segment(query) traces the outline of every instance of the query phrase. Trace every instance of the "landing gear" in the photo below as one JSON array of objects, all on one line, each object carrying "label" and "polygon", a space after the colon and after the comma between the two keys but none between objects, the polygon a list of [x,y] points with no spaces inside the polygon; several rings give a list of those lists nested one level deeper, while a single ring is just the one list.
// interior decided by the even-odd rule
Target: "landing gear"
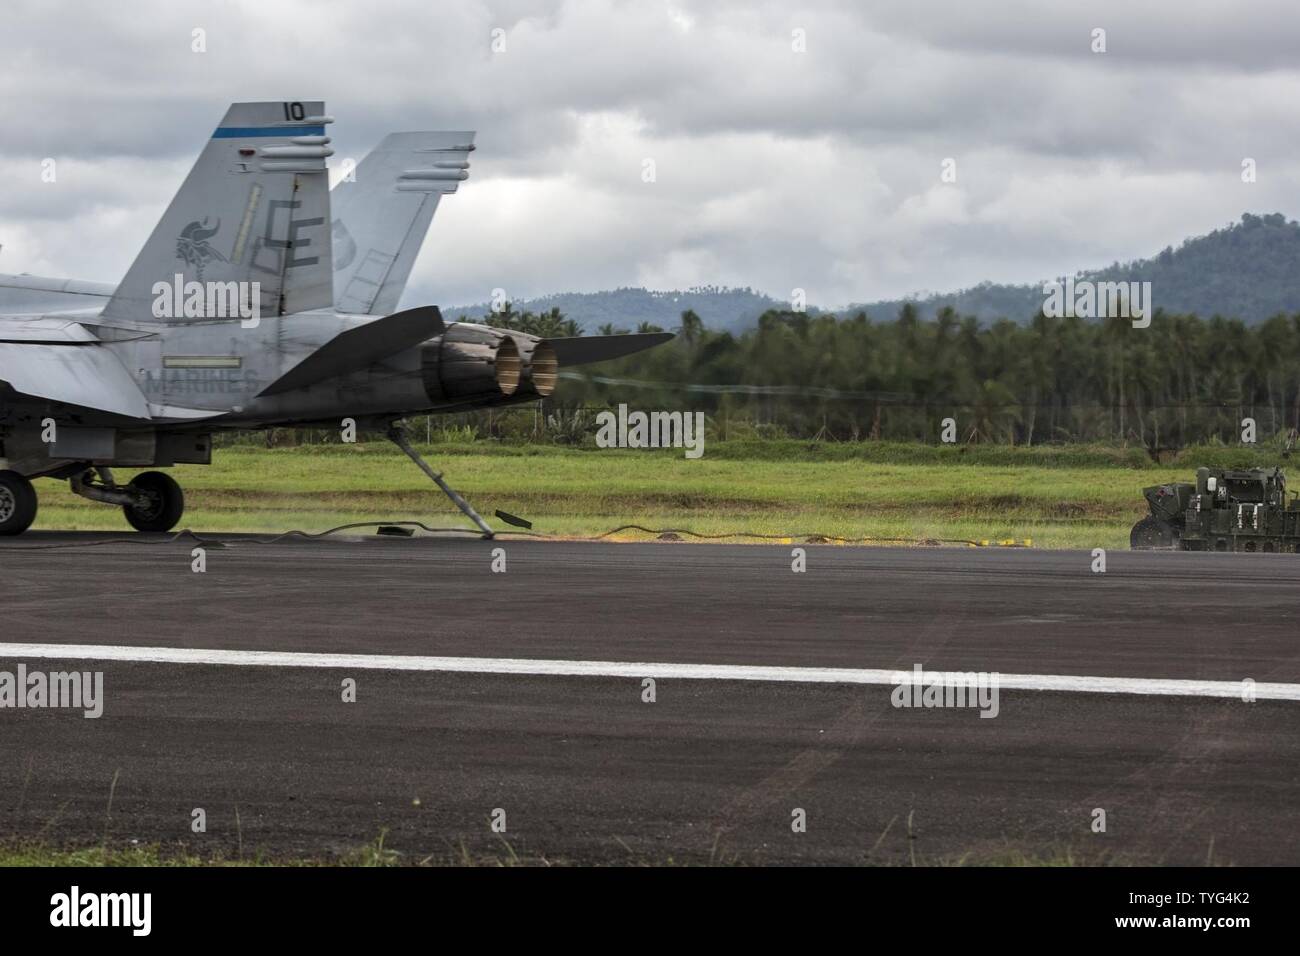
[{"label": "landing gear", "polygon": [[1151,515],[1146,515],[1131,528],[1130,544],[1131,550],[1176,550],[1179,545],[1180,535],[1175,527]]},{"label": "landing gear", "polygon": [[[180,520],[184,511],[184,495],[178,483],[168,475],[160,472],[143,472],[125,486],[117,484],[110,469],[101,467],[93,471],[87,470],[69,479],[72,492],[94,501],[121,506],[128,523],[139,532],[165,532],[171,530]],[[93,480],[97,471],[99,481]]]},{"label": "landing gear", "polygon": [[37,496],[34,487],[28,479],[14,471],[4,470],[0,472],[0,536],[9,536],[21,534],[28,529],[35,519],[38,508]]},{"label": "landing gear", "polygon": [[136,493],[138,499],[133,503],[122,505],[126,519],[136,530],[146,532],[165,532],[171,530],[180,520],[184,511],[184,498],[182,489],[174,479],[162,472],[146,472],[136,476],[127,489]]},{"label": "landing gear", "polygon": [[485,538],[490,539],[494,538],[494,533],[479,514],[453,489],[444,481],[441,474],[434,471],[412,447],[405,429],[395,423],[388,428],[387,437],[407,454],[441,489],[456,505],[482,532]]}]

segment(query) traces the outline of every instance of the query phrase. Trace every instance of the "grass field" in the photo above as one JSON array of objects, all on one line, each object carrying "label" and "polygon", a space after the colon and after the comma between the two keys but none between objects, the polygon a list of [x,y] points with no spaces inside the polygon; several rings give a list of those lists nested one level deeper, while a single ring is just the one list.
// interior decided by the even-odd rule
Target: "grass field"
[{"label": "grass field", "polygon": [[[539,533],[573,536],[595,535],[624,524],[689,529],[704,534],[747,532],[793,537],[815,534],[853,538],[1031,540],[1035,548],[1127,548],[1129,527],[1146,511],[1141,488],[1169,480],[1190,480],[1197,464],[1247,465],[1281,463],[1270,450],[1201,449],[1186,451],[1168,465],[1156,466],[1139,450],[1076,446],[1020,448],[771,441],[710,443],[703,458],[687,461],[680,451],[599,450],[553,446],[513,446],[484,442],[422,446],[421,450],[495,527],[505,527],[490,516],[496,508],[531,519]],[[212,466],[179,466],[171,471],[187,491],[187,513],[181,525],[199,531],[319,531],[349,522],[414,519],[439,527],[467,524],[452,505],[408,459],[387,443],[269,449],[239,446],[216,450]],[[38,528],[128,530],[120,510],[74,497],[65,483],[41,479]],[[632,530],[619,537],[648,537]]]},{"label": "grass field", "polygon": [[[109,845],[62,848],[40,843],[0,845],[0,867],[249,867],[268,866],[291,867],[444,867],[542,867],[583,865],[585,861],[517,852],[511,844],[501,839],[497,849],[472,851],[462,842],[428,854],[413,855],[397,853],[385,845],[386,834],[381,833],[373,842],[336,856],[268,856],[257,851],[229,856],[199,854],[186,847],[149,844],[122,846]],[[933,858],[912,852],[907,863],[894,865],[957,867],[980,866],[1008,867],[1149,866],[1149,861],[1105,854],[1068,846],[1051,847],[1039,852],[1026,852],[1010,845],[980,852]],[[765,860],[718,853],[706,859],[679,860],[669,853],[647,858],[630,853],[621,863],[628,866],[671,866],[694,865],[725,866],[763,865]],[[864,858],[864,865],[892,865],[871,861],[869,852]]]}]

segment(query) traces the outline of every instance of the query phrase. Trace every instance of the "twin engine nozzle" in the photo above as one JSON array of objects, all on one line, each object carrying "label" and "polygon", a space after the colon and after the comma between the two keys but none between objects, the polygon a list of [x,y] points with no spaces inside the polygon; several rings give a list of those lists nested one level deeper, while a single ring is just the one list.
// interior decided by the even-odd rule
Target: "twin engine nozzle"
[{"label": "twin engine nozzle", "polygon": [[522,401],[549,396],[556,386],[558,362],[552,345],[536,336],[469,323],[453,323],[442,335],[420,346],[423,385],[430,400],[436,403],[456,402],[494,404],[503,400]]}]

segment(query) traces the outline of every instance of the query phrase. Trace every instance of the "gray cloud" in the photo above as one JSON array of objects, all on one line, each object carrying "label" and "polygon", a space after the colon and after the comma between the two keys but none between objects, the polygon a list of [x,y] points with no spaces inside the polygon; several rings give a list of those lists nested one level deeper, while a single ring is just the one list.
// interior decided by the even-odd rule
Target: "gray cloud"
[{"label": "gray cloud", "polygon": [[[331,129],[339,157],[357,157],[393,129],[470,128],[480,131],[471,179],[443,205],[413,279],[411,297],[446,303],[481,301],[497,286],[516,296],[641,284],[662,287],[709,283],[749,285],[783,298],[796,286],[826,305],[995,280],[1028,280],[1141,255],[1235,219],[1243,210],[1294,212],[1300,160],[1287,114],[1300,93],[1300,70],[1292,64],[1300,23],[1281,2],[1092,3],[1074,10],[1027,0],[977,6],[961,2],[661,3],[578,2],[441,4],[372,0],[366,4],[137,2],[129,5],[21,1],[9,3],[0,48],[0,269],[113,280],[125,270],[229,101],[324,98],[339,122]],[[1240,162],[1249,155],[1259,162],[1259,183],[1240,182]],[[949,156],[957,161],[958,182],[940,183],[940,163]],[[59,162],[58,183],[40,183],[40,160]],[[1091,30],[1106,28],[1108,53],[1091,53]],[[191,52],[192,30],[206,30],[207,53]],[[791,51],[795,29],[806,31],[807,53]],[[493,29],[505,30],[505,52],[490,50]],[[656,162],[657,182],[640,179],[645,159]]]}]

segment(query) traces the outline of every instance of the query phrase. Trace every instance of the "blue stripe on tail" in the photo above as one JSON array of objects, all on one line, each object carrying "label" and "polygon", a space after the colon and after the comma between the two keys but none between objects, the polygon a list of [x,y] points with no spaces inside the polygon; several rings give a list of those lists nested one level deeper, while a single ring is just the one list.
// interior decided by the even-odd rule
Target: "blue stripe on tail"
[{"label": "blue stripe on tail", "polygon": [[296,136],[319,136],[325,134],[325,126],[318,126],[241,127],[233,127],[217,128],[211,138],[215,139]]}]

